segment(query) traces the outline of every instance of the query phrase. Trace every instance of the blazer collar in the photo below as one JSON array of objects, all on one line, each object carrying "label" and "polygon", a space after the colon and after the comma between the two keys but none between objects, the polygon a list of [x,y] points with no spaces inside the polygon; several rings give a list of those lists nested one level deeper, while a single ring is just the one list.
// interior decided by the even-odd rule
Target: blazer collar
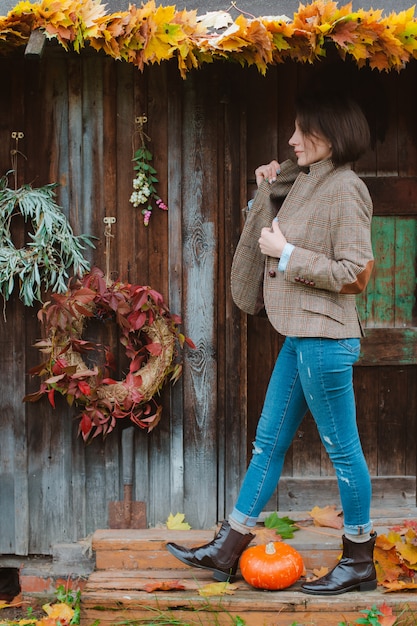
[{"label": "blazer collar", "polygon": [[309,169],[309,174],[315,177],[320,178],[336,170],[336,169],[340,170],[345,169],[351,169],[350,164],[345,164],[341,166],[336,167],[331,159],[328,159],[312,164]]}]

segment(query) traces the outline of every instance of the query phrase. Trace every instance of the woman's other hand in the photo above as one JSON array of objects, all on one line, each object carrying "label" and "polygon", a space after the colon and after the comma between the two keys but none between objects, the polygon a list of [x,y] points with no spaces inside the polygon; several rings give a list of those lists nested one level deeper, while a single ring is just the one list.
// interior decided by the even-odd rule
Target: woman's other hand
[{"label": "woman's other hand", "polygon": [[283,250],[287,242],[279,227],[277,218],[275,218],[272,223],[272,227],[270,228],[266,227],[262,229],[260,238],[259,239],[259,245],[262,253],[268,256],[276,258],[280,258]]},{"label": "woman's other hand", "polygon": [[277,174],[280,172],[280,164],[275,159],[268,164],[259,166],[255,171],[256,181],[258,187],[262,181],[265,180],[270,183],[272,183],[276,181]]}]

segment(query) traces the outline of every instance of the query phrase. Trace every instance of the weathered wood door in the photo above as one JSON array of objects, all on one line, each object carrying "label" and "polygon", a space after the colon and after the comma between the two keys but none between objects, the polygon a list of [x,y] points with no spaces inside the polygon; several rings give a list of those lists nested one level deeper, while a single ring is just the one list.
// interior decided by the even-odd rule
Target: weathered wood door
[{"label": "weathered wood door", "polygon": [[[329,64],[322,68],[279,68],[274,78],[265,81],[259,78],[251,84],[252,97],[248,102],[248,179],[253,179],[252,170],[262,162],[267,162],[276,155],[282,160],[289,154],[286,142],[292,131],[293,98],[297,90],[311,87],[319,82],[330,85],[348,84],[364,106],[370,123],[373,137],[373,146],[356,165],[356,170],[369,187],[374,203],[373,244],[376,261],[373,276],[366,292],[358,298],[358,307],[366,328],[367,337],[362,343],[362,355],[354,373],[360,434],[373,481],[373,506],[415,505],[417,402],[417,325],[416,290],[417,244],[417,129],[415,111],[417,100],[415,62],[400,74],[379,75],[344,64]],[[322,504],[340,503],[333,470],[322,445],[312,418],[308,415],[298,432],[286,459],[283,481],[268,507],[287,510],[305,509],[318,503]],[[248,319],[248,379],[254,383],[248,386],[249,402],[248,454],[271,367],[281,342],[265,319]]]}]

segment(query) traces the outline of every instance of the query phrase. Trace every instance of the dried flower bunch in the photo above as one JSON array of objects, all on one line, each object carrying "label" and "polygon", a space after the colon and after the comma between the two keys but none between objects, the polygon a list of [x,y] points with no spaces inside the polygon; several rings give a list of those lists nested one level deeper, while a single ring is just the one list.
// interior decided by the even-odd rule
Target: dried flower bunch
[{"label": "dried flower bunch", "polygon": [[141,146],[135,151],[133,159],[134,164],[134,169],[137,173],[133,181],[133,191],[131,195],[130,200],[134,207],[143,206],[142,212],[144,225],[148,226],[153,209],[152,200],[162,210],[167,211],[168,207],[158,195],[155,185],[158,181],[156,169],[152,165],[153,156],[146,144],[146,140],[150,140],[148,136],[144,133],[143,126],[147,120],[146,116],[141,116],[136,118],[137,130],[135,134],[139,134]]}]

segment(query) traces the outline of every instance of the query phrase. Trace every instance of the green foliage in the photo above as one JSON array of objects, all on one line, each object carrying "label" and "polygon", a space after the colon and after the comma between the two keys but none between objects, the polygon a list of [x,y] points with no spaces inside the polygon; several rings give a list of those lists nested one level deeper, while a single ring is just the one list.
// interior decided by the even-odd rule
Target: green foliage
[{"label": "green foliage", "polygon": [[379,617],[383,615],[383,613],[377,609],[375,605],[370,609],[362,611],[360,613],[364,613],[366,617],[358,619],[356,623],[358,624],[369,626],[380,626]]},{"label": "green foliage", "polygon": [[265,527],[276,530],[277,535],[280,535],[282,539],[288,539],[294,537],[294,532],[298,530],[298,527],[296,526],[294,521],[287,517],[280,518],[276,512],[272,512],[269,516],[265,518],[264,523]]},{"label": "green foliage", "polygon": [[[381,611],[379,611],[375,605],[370,609],[359,611],[366,616],[363,618],[358,618],[354,625],[370,626],[382,626],[378,618],[384,615]],[[345,622],[339,622],[337,626],[350,626]]]},{"label": "green foliage", "polygon": [[[75,236],[66,217],[54,199],[55,183],[34,190],[30,185],[25,185],[15,191],[7,187],[7,176],[0,179],[0,292],[6,302],[10,297],[17,281],[20,287],[18,295],[26,306],[32,306],[35,300],[41,301],[41,288],[63,294],[67,288],[68,272],[71,267],[75,275],[82,276],[89,268],[89,264],[82,252],[86,246],[94,247],[90,237],[83,235]],[[26,236],[29,240],[25,247],[17,248],[13,242],[12,229],[12,219],[19,213],[30,226]]]},{"label": "green foliage", "polygon": [[75,626],[80,624],[80,614],[81,594],[81,590],[74,591],[66,588],[61,584],[56,590],[55,594],[58,602],[66,604],[71,607],[74,611],[74,615],[70,622],[70,626]]}]

